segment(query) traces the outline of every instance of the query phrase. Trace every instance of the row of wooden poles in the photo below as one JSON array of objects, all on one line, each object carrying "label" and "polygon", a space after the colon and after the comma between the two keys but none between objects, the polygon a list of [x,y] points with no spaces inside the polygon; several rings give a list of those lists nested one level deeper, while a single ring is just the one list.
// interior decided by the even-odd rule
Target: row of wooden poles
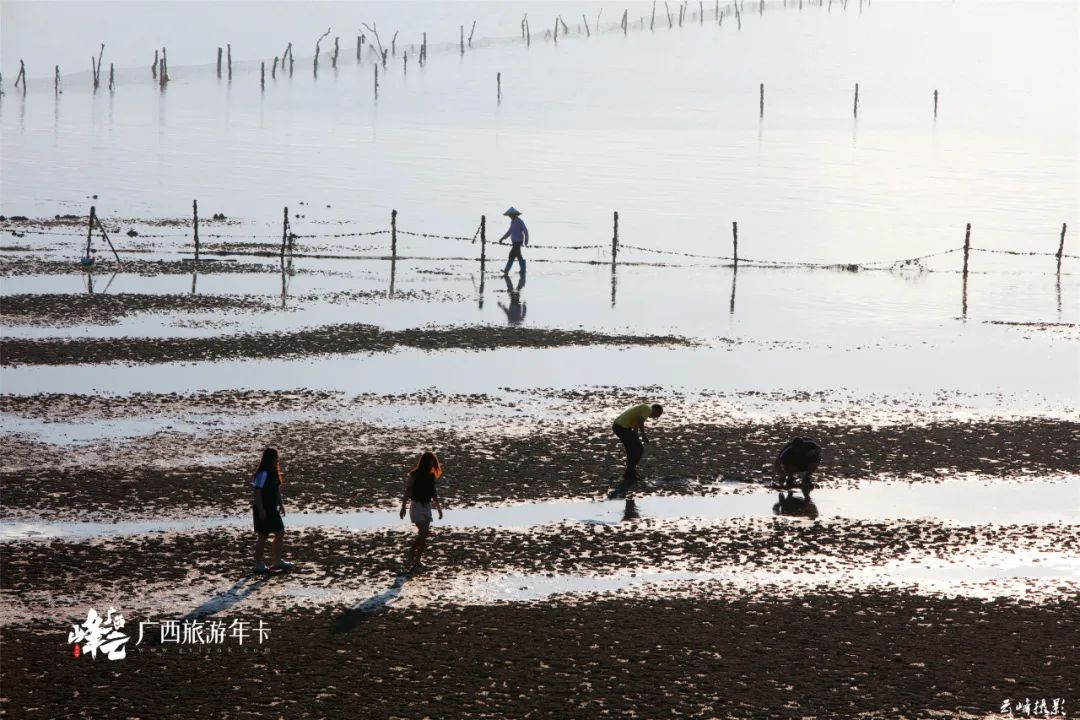
[{"label": "row of wooden poles", "polygon": [[[363,32],[356,39],[356,61],[360,63],[365,44],[378,57],[374,70],[374,89],[377,97],[379,84],[378,75],[379,63],[386,70],[389,57],[396,57],[396,41],[400,31],[395,31],[388,49],[383,47],[375,24],[362,23],[363,28],[375,38],[374,46]],[[166,47],[154,51],[154,59],[151,65],[152,76],[163,89],[169,81]],[[745,0],[733,0],[730,7],[721,8],[719,0],[714,0],[716,22],[722,25],[725,15],[733,14],[741,30],[741,14],[745,9]],[[231,43],[217,49],[216,68],[218,78],[222,77],[224,69],[230,82],[232,78],[232,60]],[[270,74],[274,80],[279,67],[284,71],[287,62],[289,76],[293,75],[295,62],[291,41],[282,55],[273,57]],[[98,90],[101,85],[101,71],[105,44],[103,43],[96,58],[91,56],[93,90]],[[473,20],[467,39],[464,25],[460,25],[459,44],[460,54],[464,55],[466,47],[472,48],[477,22]],[[553,30],[545,31],[545,39],[551,36],[557,45],[560,27],[564,35],[569,34],[570,28],[560,14],[556,16]],[[313,67],[314,76],[318,75],[322,41],[332,32],[330,28],[316,40]],[[423,32],[417,59],[422,66],[427,62],[428,54],[427,32]],[[684,20],[691,17],[689,0],[684,0],[678,7],[678,26],[682,27]],[[20,67],[14,86],[26,93],[26,71],[24,61],[20,59]],[[521,35],[527,46],[531,44],[531,29],[526,12],[521,22]],[[336,69],[340,53],[340,36],[336,36],[330,57],[332,66]],[[60,69],[57,64],[54,68],[54,93],[61,94]],[[110,92],[116,88],[114,64],[110,63],[108,85]],[[664,7],[669,28],[676,26],[669,4],[665,0]],[[265,88],[267,61],[260,61],[260,86]],[[628,10],[624,10],[619,25],[625,35],[629,26]],[[699,0],[698,18],[703,25],[706,14],[704,0]],[[655,29],[657,4],[654,0],[649,26],[650,30]],[[587,16],[581,15],[586,37],[592,34]],[[501,101],[501,73],[497,73],[497,96]],[[403,68],[407,72],[409,53],[403,49]],[[602,9],[597,15],[594,27],[599,33]],[[826,0],[810,0],[810,4],[815,4],[824,7]],[[856,85],[855,96],[856,116],[858,103],[858,85]],[[759,11],[763,12],[766,0],[759,0]],[[761,111],[764,107],[764,88],[762,84]],[[838,0],[846,10],[848,0]],[[0,73],[0,94],[4,93]],[[644,30],[644,17],[640,17],[640,24]],[[937,103],[937,93],[935,89],[935,116]],[[828,6],[831,10],[833,0],[828,0]],[[799,9],[803,7],[803,0],[799,0]],[[783,0],[786,8],[789,0]]]},{"label": "row of wooden poles", "polygon": [[[291,256],[294,251],[294,242],[297,236],[291,230],[288,207],[283,208],[282,238],[280,250],[280,255],[283,260],[287,254]],[[96,209],[93,205],[90,210],[86,254],[90,255],[93,231],[96,227],[109,245],[119,263],[121,259],[96,214]],[[613,232],[611,242],[611,262],[613,266],[617,264],[620,247],[619,236],[619,212],[613,211]],[[391,258],[397,260],[398,211],[395,209],[391,212],[389,229]],[[197,200],[193,200],[193,233],[194,259],[197,263],[200,258],[199,217]],[[972,224],[967,222],[963,247],[963,261],[962,274],[966,280],[969,270]],[[479,239],[481,252],[479,260],[482,268],[486,261],[486,215],[481,215],[477,233],[473,240]],[[1055,254],[1058,274],[1060,273],[1067,230],[1067,223],[1062,223],[1058,248]],[[739,262],[738,225],[737,221],[732,221],[732,264],[737,267]]]}]

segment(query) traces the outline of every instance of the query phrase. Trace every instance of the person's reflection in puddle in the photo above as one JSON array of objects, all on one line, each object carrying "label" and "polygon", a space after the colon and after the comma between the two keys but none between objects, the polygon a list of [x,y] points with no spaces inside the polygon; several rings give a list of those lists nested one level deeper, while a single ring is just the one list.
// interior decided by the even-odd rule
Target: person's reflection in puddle
[{"label": "person's reflection in puddle", "polygon": [[622,520],[624,522],[640,519],[641,515],[635,501],[632,497],[626,497]]},{"label": "person's reflection in puddle", "polygon": [[782,492],[778,493],[778,501],[773,507],[773,513],[776,515],[805,517],[813,520],[819,516],[819,511],[815,503],[809,498],[809,494],[806,494],[802,497],[795,497],[793,491],[789,490],[786,495]]},{"label": "person's reflection in puddle", "polygon": [[516,289],[508,275],[504,275],[507,291],[509,295],[509,307],[505,306],[501,301],[497,303],[507,316],[507,320],[510,325],[520,325],[525,319],[527,308],[520,300],[520,293],[524,286],[526,281],[526,277],[524,273],[520,273]]}]

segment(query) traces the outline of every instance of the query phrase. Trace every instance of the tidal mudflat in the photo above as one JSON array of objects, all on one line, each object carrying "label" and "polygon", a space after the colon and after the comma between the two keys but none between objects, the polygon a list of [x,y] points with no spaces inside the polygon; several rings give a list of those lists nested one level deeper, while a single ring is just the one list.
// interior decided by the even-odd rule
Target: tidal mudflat
[{"label": "tidal mudflat", "polygon": [[[130,4],[127,26],[163,28],[168,80],[148,69],[155,52],[105,26],[109,4],[3,4],[0,205],[0,713],[12,717],[521,717],[960,718],[1076,713],[1080,647],[1073,623],[1080,594],[1080,286],[1075,239],[1080,143],[1073,3],[769,2],[755,4],[549,3],[280,4],[251,24],[258,3],[200,5],[200,37],[179,31],[191,5]],[[264,447],[280,448],[287,572],[254,571],[251,480]],[[406,474],[426,449],[442,458],[442,508],[420,568],[405,562],[415,529],[398,515]],[[613,419],[634,403],[664,403],[637,483],[626,487]],[[810,495],[776,486],[772,461],[792,436],[812,437],[823,450]],[[522,207],[531,233],[527,273],[502,275],[504,207]],[[123,657],[79,639],[100,617],[126,638]],[[106,70],[96,88],[82,58],[101,44]]]}]

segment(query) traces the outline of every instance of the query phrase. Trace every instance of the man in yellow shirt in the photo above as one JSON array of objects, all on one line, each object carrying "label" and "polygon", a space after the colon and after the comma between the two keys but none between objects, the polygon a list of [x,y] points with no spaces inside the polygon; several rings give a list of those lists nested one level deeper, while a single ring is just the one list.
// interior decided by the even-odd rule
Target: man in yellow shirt
[{"label": "man in yellow shirt", "polygon": [[627,454],[627,465],[624,474],[624,482],[633,482],[637,480],[636,468],[641,459],[644,449],[644,445],[649,443],[645,428],[645,420],[659,418],[663,412],[662,406],[658,404],[639,404],[629,408],[619,415],[614,422],[613,431],[625,447]]}]

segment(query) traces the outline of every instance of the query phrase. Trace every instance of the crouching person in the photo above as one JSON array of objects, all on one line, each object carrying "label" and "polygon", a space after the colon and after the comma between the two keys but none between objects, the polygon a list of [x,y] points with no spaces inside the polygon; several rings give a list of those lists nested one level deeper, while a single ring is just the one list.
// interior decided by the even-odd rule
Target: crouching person
[{"label": "crouching person", "polygon": [[813,488],[811,477],[821,461],[821,449],[819,445],[810,439],[801,437],[793,437],[780,451],[775,462],[774,467],[778,481],[785,488],[795,487],[795,475],[802,475],[799,486],[804,496],[808,496]]}]

